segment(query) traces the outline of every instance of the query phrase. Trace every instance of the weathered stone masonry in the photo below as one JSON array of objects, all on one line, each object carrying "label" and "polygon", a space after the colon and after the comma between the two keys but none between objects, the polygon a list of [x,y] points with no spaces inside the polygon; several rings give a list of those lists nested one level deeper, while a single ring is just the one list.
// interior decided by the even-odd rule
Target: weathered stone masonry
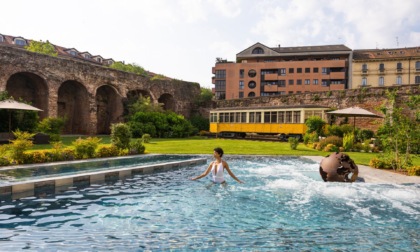
[{"label": "weathered stone masonry", "polygon": [[142,94],[150,97],[153,102],[163,103],[165,109],[170,109],[189,118],[194,100],[200,93],[200,88],[198,84],[176,80],[158,80],[152,81],[146,77],[120,71],[90,63],[69,58],[55,57],[29,52],[23,49],[0,45],[0,92],[5,90],[16,99],[20,97],[44,111],[40,113],[41,118],[50,117],[65,116],[67,120],[64,133],[81,134],[94,134],[109,133],[109,127],[111,123],[122,121],[123,109],[123,100],[130,96]]}]

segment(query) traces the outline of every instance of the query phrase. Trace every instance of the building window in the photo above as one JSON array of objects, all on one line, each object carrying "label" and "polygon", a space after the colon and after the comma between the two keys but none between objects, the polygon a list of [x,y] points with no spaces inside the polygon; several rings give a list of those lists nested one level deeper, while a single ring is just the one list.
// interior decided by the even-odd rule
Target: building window
[{"label": "building window", "polygon": [[226,77],[226,70],[216,70],[215,77],[217,79],[225,79]]},{"label": "building window", "polygon": [[239,74],[239,78],[244,78],[244,69],[240,69]]},{"label": "building window", "polygon": [[328,75],[328,68],[323,67],[322,70],[322,74],[326,75],[327,73]]},{"label": "building window", "polygon": [[75,51],[70,51],[70,53],[69,51],[70,55],[75,56],[77,56],[77,52]]},{"label": "building window", "polygon": [[397,63],[397,71],[401,71],[402,69],[402,63],[398,62],[400,63]]},{"label": "building window", "polygon": [[379,86],[384,86],[384,77],[380,76],[382,77],[379,77],[379,84],[378,82]]},{"label": "building window", "polygon": [[239,92],[239,98],[243,98],[244,96],[244,92]]},{"label": "building window", "polygon": [[326,80],[322,80],[322,86],[328,86],[328,81]]},{"label": "building window", "polygon": [[0,35],[0,42],[4,42],[4,39],[2,35]]},{"label": "building window", "polygon": [[301,85],[302,84],[302,80],[300,79],[298,79],[296,83],[297,85]]},{"label": "building window", "polygon": [[256,76],[256,74],[257,74],[255,70],[252,69],[248,71],[248,76],[252,78]]},{"label": "building window", "polygon": [[252,50],[252,54],[264,54],[264,50],[262,48],[258,47],[257,47]]},{"label": "building window", "polygon": [[415,84],[420,84],[420,76],[415,76]]},{"label": "building window", "polygon": [[314,85],[318,85],[318,79],[313,79],[313,83]]},{"label": "building window", "polygon": [[319,71],[319,69],[317,68],[313,68],[313,73],[318,73]]},{"label": "building window", "polygon": [[289,91],[288,94],[293,94],[293,91]]},{"label": "building window", "polygon": [[284,68],[280,68],[280,75],[285,76],[286,74],[286,69]]},{"label": "building window", "polygon": [[416,69],[416,71],[420,71],[420,61],[417,61],[415,65]]},{"label": "building window", "polygon": [[310,85],[310,79],[305,79],[305,85]]},{"label": "building window", "polygon": [[95,59],[98,61],[96,62],[102,63],[102,59],[100,58]]},{"label": "building window", "polygon": [[285,87],[285,80],[279,80],[279,86],[281,87]]},{"label": "building window", "polygon": [[224,80],[216,80],[215,83],[215,89],[218,90],[225,90],[226,88],[226,81]]},{"label": "building window", "polygon": [[384,72],[385,68],[384,69],[384,65],[385,64],[381,63],[379,65],[379,70],[380,72]]},{"label": "building window", "polygon": [[256,83],[254,81],[250,81],[248,84],[248,86],[250,89],[254,89],[256,87]]},{"label": "building window", "polygon": [[367,72],[368,68],[367,69],[367,64],[363,64],[362,67],[362,72],[365,73]]},{"label": "building window", "polygon": [[226,95],[225,92],[215,92],[215,96],[217,100],[224,100]]},{"label": "building window", "polygon": [[365,76],[363,79],[362,77],[362,81],[361,85],[363,86],[367,86],[367,79]]},{"label": "building window", "polygon": [[305,68],[305,73],[310,73],[310,68]]},{"label": "building window", "polygon": [[15,39],[15,44],[21,46],[26,46],[26,41],[21,39]]},{"label": "building window", "polygon": [[289,73],[294,73],[294,68],[289,68]]},{"label": "building window", "polygon": [[248,97],[255,97],[255,93],[253,92],[249,92]]},{"label": "building window", "polygon": [[302,68],[297,68],[297,73],[302,73]]},{"label": "building window", "polygon": [[396,84],[401,85],[402,83],[402,77],[401,76],[397,76],[396,80]]},{"label": "building window", "polygon": [[239,81],[239,89],[242,89],[240,90],[244,89],[244,81],[240,80],[242,81]]},{"label": "building window", "polygon": [[90,59],[92,57],[88,54],[84,54],[84,58],[86,59]]},{"label": "building window", "polygon": [[289,85],[294,85],[294,80],[292,79],[291,78],[288,82]]}]

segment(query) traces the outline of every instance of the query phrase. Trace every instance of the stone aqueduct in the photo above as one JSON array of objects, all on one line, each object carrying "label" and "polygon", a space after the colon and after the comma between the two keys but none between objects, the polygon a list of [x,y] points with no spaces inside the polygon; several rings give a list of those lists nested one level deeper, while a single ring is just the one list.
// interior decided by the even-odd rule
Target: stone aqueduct
[{"label": "stone aqueduct", "polygon": [[200,86],[195,83],[176,80],[156,80],[152,81],[147,77],[115,70],[110,68],[69,58],[55,57],[29,52],[23,49],[4,46],[0,46],[0,91],[6,91],[16,99],[21,98],[44,111],[40,112],[40,118],[59,116],[67,118],[64,133],[71,134],[104,134],[109,133],[111,123],[122,121],[124,99],[141,95],[150,97],[153,102],[163,103],[165,108],[189,117],[192,109],[194,98],[200,94]]}]

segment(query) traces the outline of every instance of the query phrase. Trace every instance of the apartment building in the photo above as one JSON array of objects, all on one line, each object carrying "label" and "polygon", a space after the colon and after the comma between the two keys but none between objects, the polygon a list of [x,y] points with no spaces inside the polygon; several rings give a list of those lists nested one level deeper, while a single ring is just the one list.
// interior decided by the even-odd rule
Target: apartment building
[{"label": "apartment building", "polygon": [[350,88],[349,83],[351,83],[351,70],[352,50],[344,45],[331,45],[315,46],[293,47],[280,47],[270,48],[260,43],[256,43],[236,55],[236,62],[230,62],[226,60],[217,59],[216,65],[212,69],[214,76],[211,81],[215,86],[215,93],[216,99],[232,99],[298,93],[334,90],[340,90]]},{"label": "apartment building", "polygon": [[420,47],[413,47],[411,48],[377,49],[359,50],[354,50],[353,55],[352,70],[353,68],[353,87],[369,87],[388,86],[414,84],[420,84]]}]

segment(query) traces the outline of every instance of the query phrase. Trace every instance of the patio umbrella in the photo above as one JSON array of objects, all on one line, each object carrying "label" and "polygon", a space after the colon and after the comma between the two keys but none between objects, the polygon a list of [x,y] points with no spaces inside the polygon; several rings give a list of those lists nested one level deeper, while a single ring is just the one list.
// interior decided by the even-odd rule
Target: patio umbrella
[{"label": "patio umbrella", "polygon": [[16,101],[11,99],[7,99],[7,100],[0,101],[0,109],[4,109],[9,111],[9,133],[11,130],[11,110],[23,110],[38,111],[42,111],[42,110],[27,104]]},{"label": "patio umbrella", "polygon": [[328,114],[335,115],[341,117],[353,117],[353,127],[354,125],[353,131],[354,133],[355,125],[355,118],[358,117],[365,117],[378,118],[382,118],[382,116],[377,115],[367,110],[357,107],[352,107],[344,109],[328,112],[326,113]]}]

